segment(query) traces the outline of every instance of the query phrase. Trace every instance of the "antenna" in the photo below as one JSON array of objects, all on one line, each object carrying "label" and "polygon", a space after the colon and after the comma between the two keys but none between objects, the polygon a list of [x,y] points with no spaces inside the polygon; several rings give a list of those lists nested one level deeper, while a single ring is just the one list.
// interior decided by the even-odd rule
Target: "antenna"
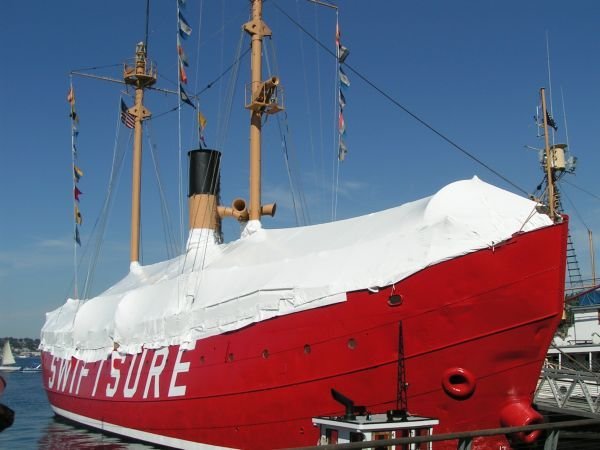
[{"label": "antenna", "polygon": [[145,37],[144,42],[147,52],[148,46],[149,24],[149,18],[150,4],[150,0],[146,0],[146,12],[145,31]]}]

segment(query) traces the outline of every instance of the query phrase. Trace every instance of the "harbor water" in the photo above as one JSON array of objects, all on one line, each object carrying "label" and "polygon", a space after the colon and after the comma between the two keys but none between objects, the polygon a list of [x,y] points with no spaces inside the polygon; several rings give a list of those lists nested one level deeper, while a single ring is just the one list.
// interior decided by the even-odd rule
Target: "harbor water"
[{"label": "harbor water", "polygon": [[[7,387],[0,399],[0,403],[4,404],[15,411],[15,421],[12,426],[0,433],[0,450],[39,450],[90,449],[118,450],[125,449],[153,449],[157,447],[136,443],[128,442],[113,436],[109,436],[86,429],[73,426],[74,425],[55,419],[42,386],[42,379],[41,372],[1,372],[2,377],[7,381]],[[39,363],[39,359],[35,358],[17,359],[17,364],[25,367],[29,367]]]}]

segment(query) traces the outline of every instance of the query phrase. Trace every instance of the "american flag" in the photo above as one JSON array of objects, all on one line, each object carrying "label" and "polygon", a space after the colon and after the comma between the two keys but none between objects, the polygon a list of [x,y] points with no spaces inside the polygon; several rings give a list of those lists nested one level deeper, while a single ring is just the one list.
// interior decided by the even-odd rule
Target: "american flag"
[{"label": "american flag", "polygon": [[135,116],[128,112],[128,109],[126,105],[122,99],[121,100],[121,120],[126,127],[132,129],[134,128],[135,122]]}]

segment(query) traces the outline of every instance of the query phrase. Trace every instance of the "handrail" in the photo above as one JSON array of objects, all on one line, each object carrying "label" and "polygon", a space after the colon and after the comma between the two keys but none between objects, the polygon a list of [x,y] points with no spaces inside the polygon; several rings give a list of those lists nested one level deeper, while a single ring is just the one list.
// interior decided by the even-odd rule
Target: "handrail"
[{"label": "handrail", "polygon": [[436,442],[443,441],[463,439],[469,439],[477,437],[519,433],[523,432],[527,433],[536,430],[552,430],[566,428],[600,425],[600,419],[581,419],[577,420],[558,422],[537,424],[524,426],[488,429],[449,433],[436,435],[411,437],[360,442],[340,444],[329,444],[320,446],[300,447],[286,450],[329,450],[360,449],[371,448],[375,446],[380,447],[405,444]]}]

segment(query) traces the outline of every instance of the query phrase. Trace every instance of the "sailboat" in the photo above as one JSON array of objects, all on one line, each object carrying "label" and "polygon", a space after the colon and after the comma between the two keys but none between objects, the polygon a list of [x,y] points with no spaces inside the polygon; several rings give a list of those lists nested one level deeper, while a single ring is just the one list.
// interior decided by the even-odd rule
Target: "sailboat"
[{"label": "sailboat", "polygon": [[2,355],[2,359],[0,362],[0,371],[9,372],[19,371],[23,368],[14,364],[16,364],[11,348],[10,343],[8,339],[6,339],[3,346]]},{"label": "sailboat", "polygon": [[[137,44],[134,65],[124,65],[124,82],[135,89],[136,104],[128,110],[134,126],[132,214],[130,272],[119,282],[91,300],[72,298],[47,315],[41,338],[43,381],[51,407],[57,415],[80,424],[135,439],[176,448],[221,449],[267,449],[314,445],[319,435],[311,420],[318,416],[341,416],[345,408],[330,394],[336,390],[374,414],[391,411],[437,418],[435,433],[535,424],[544,419],[530,406],[544,357],[562,315],[568,219],[539,203],[485,183],[476,177],[451,183],[428,197],[370,215],[324,224],[284,229],[264,229],[260,218],[276,213],[276,206],[261,203],[261,132],[265,115],[281,111],[279,78],[273,76],[263,79],[261,64],[262,39],[272,33],[262,18],[262,0],[252,0],[252,19],[243,26],[251,37],[252,77],[246,106],[250,114],[250,176],[249,203],[237,198],[230,206],[219,205],[221,152],[202,148],[189,152],[189,231],[185,253],[167,261],[145,266],[139,260],[139,201],[142,122],[151,114],[144,105],[144,91],[156,82],[155,66],[149,62],[144,42]],[[244,226],[240,238],[227,243],[220,241],[220,221],[233,217]],[[475,439],[472,449],[509,448],[509,438],[503,435]],[[535,431],[514,437],[527,442],[534,441],[540,432]],[[456,448],[455,443],[440,444],[436,448]]]}]

